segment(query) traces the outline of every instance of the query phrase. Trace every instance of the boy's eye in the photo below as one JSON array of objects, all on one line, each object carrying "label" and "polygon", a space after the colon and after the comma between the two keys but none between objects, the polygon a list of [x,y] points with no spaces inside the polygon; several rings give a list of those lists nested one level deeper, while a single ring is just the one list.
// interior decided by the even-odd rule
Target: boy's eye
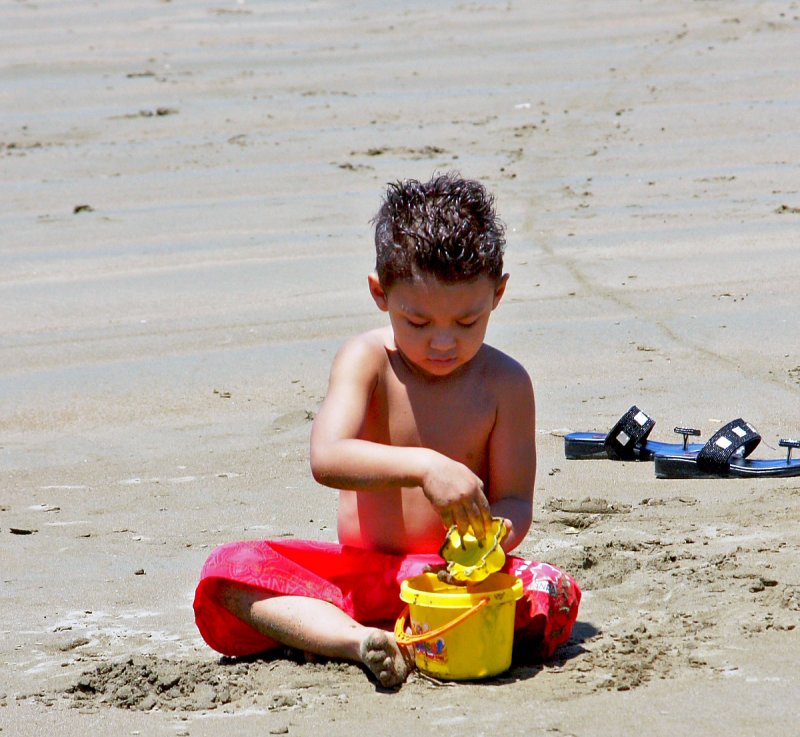
[{"label": "boy's eye", "polygon": [[467,328],[474,326],[478,321],[478,319],[473,319],[475,320],[463,321],[459,321],[458,324],[460,327]]},{"label": "boy's eye", "polygon": [[407,319],[408,324],[412,327],[417,328],[423,328],[427,326],[428,322],[425,321],[419,322],[414,321],[410,319]]}]

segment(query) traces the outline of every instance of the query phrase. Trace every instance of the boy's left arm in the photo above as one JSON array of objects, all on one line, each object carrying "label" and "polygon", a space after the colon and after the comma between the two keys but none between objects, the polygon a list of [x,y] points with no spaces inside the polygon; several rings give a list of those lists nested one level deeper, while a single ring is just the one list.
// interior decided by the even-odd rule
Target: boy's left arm
[{"label": "boy's left arm", "polygon": [[534,488],[536,469],[535,420],[535,403],[533,387],[529,375],[519,364],[514,364],[512,371],[504,372],[499,382],[497,415],[495,424],[489,443],[489,499],[493,516],[504,517],[509,528],[508,533],[503,542],[504,550],[510,551],[519,545],[529,530],[532,520]]}]

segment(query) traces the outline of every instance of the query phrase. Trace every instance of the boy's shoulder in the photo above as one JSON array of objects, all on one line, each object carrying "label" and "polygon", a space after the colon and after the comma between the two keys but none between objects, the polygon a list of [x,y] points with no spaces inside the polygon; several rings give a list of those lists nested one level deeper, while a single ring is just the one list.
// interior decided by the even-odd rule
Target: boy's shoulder
[{"label": "boy's shoulder", "polygon": [[519,361],[508,354],[488,344],[484,344],[481,349],[480,357],[481,363],[481,373],[485,374],[494,383],[504,383],[508,381],[530,383],[530,377],[528,371]]},{"label": "boy's shoulder", "polygon": [[339,350],[340,353],[359,354],[357,353],[378,355],[385,354],[386,350],[392,346],[392,335],[390,327],[381,327],[357,334],[346,339],[342,344]]},{"label": "boy's shoulder", "polygon": [[344,341],[337,352],[334,364],[353,366],[369,367],[376,368],[381,364],[386,362],[387,351],[391,346],[391,331],[386,328],[378,328],[355,335]]},{"label": "boy's shoulder", "polygon": [[488,395],[496,410],[497,423],[503,418],[503,427],[522,425],[532,422],[535,414],[534,386],[529,372],[519,361],[508,354],[484,343],[482,351],[484,361],[479,373],[476,393],[485,392],[484,396]]},{"label": "boy's shoulder", "polygon": [[485,343],[481,349],[482,363],[479,373],[482,387],[490,392],[499,406],[508,406],[521,401],[523,397],[533,397],[533,383],[527,369],[516,359],[496,348]]}]

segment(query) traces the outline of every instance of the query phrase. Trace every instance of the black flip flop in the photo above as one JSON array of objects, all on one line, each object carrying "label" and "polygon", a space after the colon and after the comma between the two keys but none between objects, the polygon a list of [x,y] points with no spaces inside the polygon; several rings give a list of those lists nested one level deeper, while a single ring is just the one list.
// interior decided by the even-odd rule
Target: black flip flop
[{"label": "black flip flop", "polygon": [[740,418],[729,423],[712,436],[698,453],[664,454],[657,454],[654,460],[656,478],[682,479],[689,478],[724,478],[785,477],[800,476],[800,459],[791,459],[792,448],[800,448],[800,440],[780,439],[779,445],[788,449],[786,459],[763,460],[747,458],[760,442],[761,437],[750,424]]},{"label": "black flip flop", "polygon": [[659,442],[647,439],[656,422],[634,404],[618,421],[607,434],[596,432],[572,432],[564,437],[566,458],[571,460],[592,459],[631,460],[649,461],[658,453],[664,454],[686,452],[697,453],[703,446],[699,444],[688,444],[688,436],[700,436],[700,431],[692,428],[675,427],[675,432],[683,436],[683,444]]}]

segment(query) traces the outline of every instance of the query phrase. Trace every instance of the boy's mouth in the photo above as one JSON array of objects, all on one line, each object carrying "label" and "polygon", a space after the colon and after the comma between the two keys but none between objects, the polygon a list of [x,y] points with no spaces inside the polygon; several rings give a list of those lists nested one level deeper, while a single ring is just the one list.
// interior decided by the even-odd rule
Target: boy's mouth
[{"label": "boy's mouth", "polygon": [[433,365],[441,367],[447,367],[453,365],[458,361],[456,356],[445,357],[437,356],[429,356],[428,361]]}]

